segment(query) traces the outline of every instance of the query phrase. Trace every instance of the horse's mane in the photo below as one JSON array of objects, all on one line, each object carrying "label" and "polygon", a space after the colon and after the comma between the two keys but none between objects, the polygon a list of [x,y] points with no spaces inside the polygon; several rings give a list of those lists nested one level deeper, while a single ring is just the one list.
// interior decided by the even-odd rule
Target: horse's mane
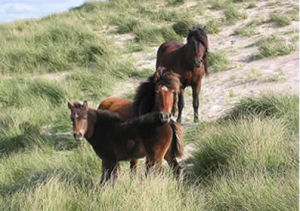
[{"label": "horse's mane", "polygon": [[121,120],[118,114],[111,112],[107,110],[95,110],[97,115],[97,122],[104,122],[105,124],[110,123],[122,122],[121,121]]},{"label": "horse's mane", "polygon": [[141,83],[137,89],[136,92],[133,102],[133,116],[138,116],[152,111],[155,102],[155,89],[157,85],[164,85],[168,87],[169,88],[174,89],[176,93],[178,93],[180,86],[180,82],[179,75],[173,72],[169,71],[161,73],[158,79],[156,79],[155,74],[149,77],[146,81]]},{"label": "horse's mane", "polygon": [[205,47],[205,51],[203,57],[203,61],[205,68],[205,72],[207,76],[208,73],[207,66],[207,62],[208,48],[209,50],[208,44],[208,40],[207,35],[204,29],[200,27],[194,27],[189,33],[187,37],[187,42],[190,42],[191,38],[193,37]]}]

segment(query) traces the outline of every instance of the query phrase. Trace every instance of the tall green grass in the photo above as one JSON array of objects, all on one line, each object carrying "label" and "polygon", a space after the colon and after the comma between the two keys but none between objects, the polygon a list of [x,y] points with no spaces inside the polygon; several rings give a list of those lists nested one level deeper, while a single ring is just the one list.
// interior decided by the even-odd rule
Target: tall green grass
[{"label": "tall green grass", "polygon": [[204,208],[208,210],[217,210],[221,209],[238,210],[298,210],[298,201],[297,197],[298,191],[298,165],[299,161],[298,154],[298,123],[299,119],[298,102],[299,98],[297,96],[281,94],[271,94],[254,99],[250,98],[242,101],[232,109],[232,111],[223,118],[218,121],[207,124],[203,123],[193,132],[192,136],[196,143],[197,149],[190,160],[193,167],[190,172],[193,177],[198,179],[207,196],[205,203]]},{"label": "tall green grass", "polygon": [[111,44],[106,40],[102,38],[84,26],[79,24],[74,24],[55,22],[51,20],[43,20],[41,23],[41,27],[37,30],[35,25],[31,23],[19,33],[16,33],[19,24],[11,25],[4,25],[5,31],[1,32],[3,39],[1,39],[0,44],[2,50],[0,53],[0,68],[3,74],[13,72],[19,73],[30,72],[47,72],[66,71],[76,66],[82,67],[87,66],[96,61],[97,56],[107,55],[109,52],[108,48]]},{"label": "tall green grass", "polygon": [[[156,45],[167,40],[181,40],[183,35],[172,24],[191,19],[185,10],[178,10],[176,5],[181,1],[148,1],[112,0],[104,3],[89,2],[66,13],[54,15],[39,20],[23,21],[0,25],[0,49],[0,72],[6,76],[0,79],[0,210],[147,210],[293,210],[297,210],[298,185],[297,181],[298,161],[298,98],[287,94],[245,99],[238,104],[223,118],[216,122],[202,122],[197,129],[186,132],[185,143],[195,143],[199,147],[193,155],[186,173],[189,180],[179,187],[172,173],[154,174],[146,178],[144,174],[145,169],[143,161],[136,176],[130,175],[128,165],[122,164],[122,174],[117,182],[103,187],[99,185],[101,174],[101,161],[86,141],[76,142],[71,136],[72,127],[67,106],[67,101],[88,99],[90,106],[95,108],[104,98],[109,96],[118,80],[125,80],[129,77],[137,77],[146,72],[137,73],[132,61],[122,59],[123,50],[114,45],[114,40],[110,38],[111,33],[106,28],[107,23],[117,26],[117,33],[134,33],[132,52],[141,46]],[[225,53],[212,52],[210,56],[210,66],[215,72],[227,69],[229,64]],[[37,74],[57,71],[70,71],[64,78],[57,80],[41,79]],[[35,73],[34,77],[29,74],[24,78],[22,73]],[[191,14],[196,14],[195,7],[191,7]]]}]

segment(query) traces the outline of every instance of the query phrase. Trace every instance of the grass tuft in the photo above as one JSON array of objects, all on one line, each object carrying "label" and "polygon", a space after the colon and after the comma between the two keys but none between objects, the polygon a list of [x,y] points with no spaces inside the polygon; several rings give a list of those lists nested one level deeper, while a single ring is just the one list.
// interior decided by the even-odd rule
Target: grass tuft
[{"label": "grass tuft", "polygon": [[293,44],[287,43],[284,38],[274,35],[273,35],[270,37],[261,39],[258,43],[259,55],[257,55],[258,58],[271,57],[275,57],[289,54],[295,50],[295,46]]},{"label": "grass tuft", "polygon": [[224,11],[225,19],[226,23],[229,24],[234,24],[238,21],[244,19],[245,19],[247,18],[247,14],[245,13],[240,12],[238,8],[235,6],[231,4],[230,4],[228,5],[227,5]]},{"label": "grass tuft", "polygon": [[281,14],[277,12],[274,12],[270,14],[270,21],[276,23],[277,26],[283,26],[290,25],[291,23],[291,19],[288,14]]},{"label": "grass tuft", "polygon": [[212,72],[218,72],[226,70],[229,66],[229,62],[227,58],[226,53],[224,51],[220,50],[221,51],[210,52],[209,54],[208,61],[208,65]]},{"label": "grass tuft", "polygon": [[192,27],[196,25],[193,21],[189,20],[185,20],[177,22],[172,25],[173,30],[179,35],[183,37],[186,37],[188,35],[189,31]]},{"label": "grass tuft", "polygon": [[217,19],[211,19],[213,20],[209,20],[205,25],[205,29],[208,34],[216,34],[220,32],[221,31],[220,26],[221,28],[221,20]]},{"label": "grass tuft", "polygon": [[179,5],[184,3],[184,0],[169,0],[167,1],[169,5]]}]

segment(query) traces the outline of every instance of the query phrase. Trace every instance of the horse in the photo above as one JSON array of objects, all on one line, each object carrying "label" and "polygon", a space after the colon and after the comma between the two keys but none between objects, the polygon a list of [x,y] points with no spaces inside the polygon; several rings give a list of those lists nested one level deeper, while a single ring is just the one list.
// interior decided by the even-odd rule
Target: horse
[{"label": "horse", "polygon": [[[180,85],[179,76],[175,73],[167,71],[163,73],[163,67],[160,71],[156,72],[155,74],[149,77],[146,81],[141,83],[138,87],[133,101],[120,98],[108,98],[100,103],[97,109],[104,110],[108,110],[119,114],[120,118],[126,120],[146,114],[155,111],[159,111],[166,115],[170,116],[176,112],[177,105],[177,101],[176,101]],[[146,158],[147,173],[151,167],[161,165],[163,158],[167,161],[178,181],[181,182],[182,178],[182,169],[176,158],[181,156],[183,152],[182,128],[181,125],[172,120],[170,122],[157,129],[157,134],[149,138],[147,137],[144,143],[149,144],[148,149],[152,146],[157,146],[156,151],[152,150]],[[130,160],[130,170],[135,171],[137,166],[138,160]],[[167,136],[166,134],[172,134],[171,136]]]},{"label": "horse", "polygon": [[72,103],[68,102],[68,107],[71,111],[71,119],[73,126],[73,135],[76,140],[80,140],[84,137],[89,142],[96,153],[102,160],[102,170],[101,185],[111,179],[116,179],[120,168],[119,161],[144,157],[150,150],[148,144],[141,142],[153,136],[158,135],[157,129],[165,125],[167,125],[170,120],[170,116],[166,115],[161,112],[152,112],[127,121],[122,121],[118,115],[109,111],[96,110],[88,107],[87,100],[82,103],[76,102]]},{"label": "horse", "polygon": [[181,122],[182,115],[182,111],[184,106],[184,89],[188,86],[192,86],[193,97],[194,123],[199,121],[198,115],[199,99],[199,95],[201,88],[201,81],[204,75],[208,75],[207,63],[208,49],[208,41],[207,36],[205,30],[199,27],[195,27],[189,31],[187,38],[187,43],[185,44],[175,41],[169,41],[162,44],[159,48],[157,52],[156,69],[159,70],[161,66],[166,67],[165,71],[174,71],[180,75],[181,85],[180,91],[178,97],[178,111],[177,122]]}]

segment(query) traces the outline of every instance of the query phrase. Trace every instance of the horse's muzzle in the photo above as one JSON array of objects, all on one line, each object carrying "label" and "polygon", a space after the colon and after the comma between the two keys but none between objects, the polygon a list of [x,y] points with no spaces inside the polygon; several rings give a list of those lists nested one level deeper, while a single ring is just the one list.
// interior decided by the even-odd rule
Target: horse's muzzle
[{"label": "horse's muzzle", "polygon": [[170,122],[172,115],[170,112],[166,114],[165,114],[161,112],[159,115],[160,120],[162,123],[166,123]]},{"label": "horse's muzzle", "polygon": [[195,58],[193,64],[195,69],[196,68],[200,68],[203,62],[203,59],[202,58],[198,59]]},{"label": "horse's muzzle", "polygon": [[80,141],[83,137],[84,136],[80,133],[73,133],[73,135],[76,141]]}]

